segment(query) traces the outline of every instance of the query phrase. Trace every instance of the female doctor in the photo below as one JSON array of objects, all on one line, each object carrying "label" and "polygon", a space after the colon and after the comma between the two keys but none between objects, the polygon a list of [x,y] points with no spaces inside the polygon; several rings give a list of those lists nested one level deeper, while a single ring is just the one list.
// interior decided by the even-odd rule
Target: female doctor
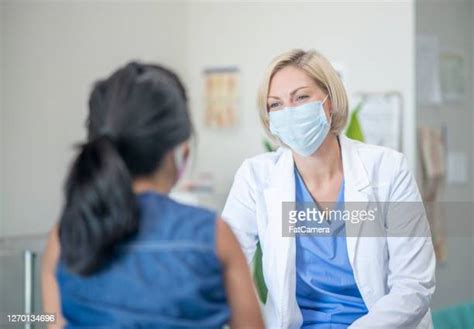
[{"label": "female doctor", "polygon": [[[266,325],[270,328],[404,328],[431,328],[430,300],[435,288],[434,274],[435,260],[429,227],[423,208],[418,211],[408,211],[399,216],[391,216],[384,224],[385,235],[368,237],[361,234],[345,234],[349,222],[335,228],[342,236],[323,237],[313,236],[284,237],[282,202],[314,202],[317,206],[324,202],[340,205],[349,202],[422,203],[414,177],[403,154],[383,147],[365,144],[344,137],[341,133],[347,122],[348,102],[344,87],[335,70],[323,56],[315,51],[292,50],[279,56],[270,64],[259,93],[260,116],[265,130],[282,145],[276,152],[265,153],[245,160],[237,172],[223,212],[223,218],[228,222],[239,241],[248,261],[252,260],[258,241],[261,245],[263,273],[268,292],[265,308]],[[390,236],[390,232],[401,227],[410,227],[423,234]]]}]

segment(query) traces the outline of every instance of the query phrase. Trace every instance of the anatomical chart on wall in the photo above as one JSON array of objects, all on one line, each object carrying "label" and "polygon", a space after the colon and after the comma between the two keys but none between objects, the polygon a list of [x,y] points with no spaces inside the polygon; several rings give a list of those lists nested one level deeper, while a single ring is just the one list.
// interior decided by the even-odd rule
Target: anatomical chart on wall
[{"label": "anatomical chart on wall", "polygon": [[235,126],[237,119],[237,112],[239,93],[238,89],[239,85],[239,70],[235,67],[221,67],[219,68],[209,68],[204,70],[205,90],[205,118],[204,118],[206,126],[211,127],[225,128]]}]

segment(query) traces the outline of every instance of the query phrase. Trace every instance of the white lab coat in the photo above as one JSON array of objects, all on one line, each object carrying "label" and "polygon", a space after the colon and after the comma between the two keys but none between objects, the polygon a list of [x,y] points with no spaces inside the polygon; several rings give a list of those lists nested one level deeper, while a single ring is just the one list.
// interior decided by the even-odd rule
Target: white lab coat
[{"label": "white lab coat", "polygon": [[[299,328],[302,323],[302,316],[296,301],[295,290],[296,279],[295,270],[295,239],[282,236],[282,201],[295,201],[294,164],[291,151],[280,147],[276,152],[265,153],[245,160],[237,172],[222,215],[238,239],[248,261],[252,261],[257,241],[261,243],[264,280],[269,291],[264,309],[266,328]],[[358,288],[368,309],[368,313],[354,322],[349,328],[399,328],[403,329],[418,328],[432,328],[430,301],[435,288],[435,258],[426,215],[422,209],[422,215],[396,219],[416,227],[420,230],[427,230],[425,237],[364,237],[353,235],[346,237],[348,254]],[[416,182],[408,167],[404,154],[383,147],[365,144],[340,136],[345,185],[345,201],[367,202],[372,201],[421,201]],[[396,223],[386,223],[388,228]],[[398,221],[395,225],[405,225]]]}]

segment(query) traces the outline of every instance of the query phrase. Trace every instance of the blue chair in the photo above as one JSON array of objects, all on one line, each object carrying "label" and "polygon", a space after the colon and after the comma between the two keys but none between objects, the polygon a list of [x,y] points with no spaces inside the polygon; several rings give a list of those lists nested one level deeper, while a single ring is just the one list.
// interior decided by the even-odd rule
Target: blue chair
[{"label": "blue chair", "polygon": [[432,316],[434,327],[436,329],[474,329],[474,301],[472,301],[467,303],[448,307],[440,310],[434,311]]}]

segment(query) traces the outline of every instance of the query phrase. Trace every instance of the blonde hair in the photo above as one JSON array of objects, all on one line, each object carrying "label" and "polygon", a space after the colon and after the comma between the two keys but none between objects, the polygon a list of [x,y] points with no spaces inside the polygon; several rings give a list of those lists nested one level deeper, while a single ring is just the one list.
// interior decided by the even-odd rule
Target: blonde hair
[{"label": "blonde hair", "polygon": [[306,72],[326,94],[328,94],[332,104],[332,110],[331,131],[338,135],[340,134],[346,125],[348,116],[348,100],[346,91],[338,74],[326,58],[315,50],[306,51],[298,49],[294,49],[277,56],[271,63],[268,68],[259,89],[258,98],[258,104],[260,117],[266,133],[273,138],[275,138],[270,131],[269,126],[269,119],[267,103],[268,93],[271,80],[276,73],[283,68],[289,66],[294,66]]}]

